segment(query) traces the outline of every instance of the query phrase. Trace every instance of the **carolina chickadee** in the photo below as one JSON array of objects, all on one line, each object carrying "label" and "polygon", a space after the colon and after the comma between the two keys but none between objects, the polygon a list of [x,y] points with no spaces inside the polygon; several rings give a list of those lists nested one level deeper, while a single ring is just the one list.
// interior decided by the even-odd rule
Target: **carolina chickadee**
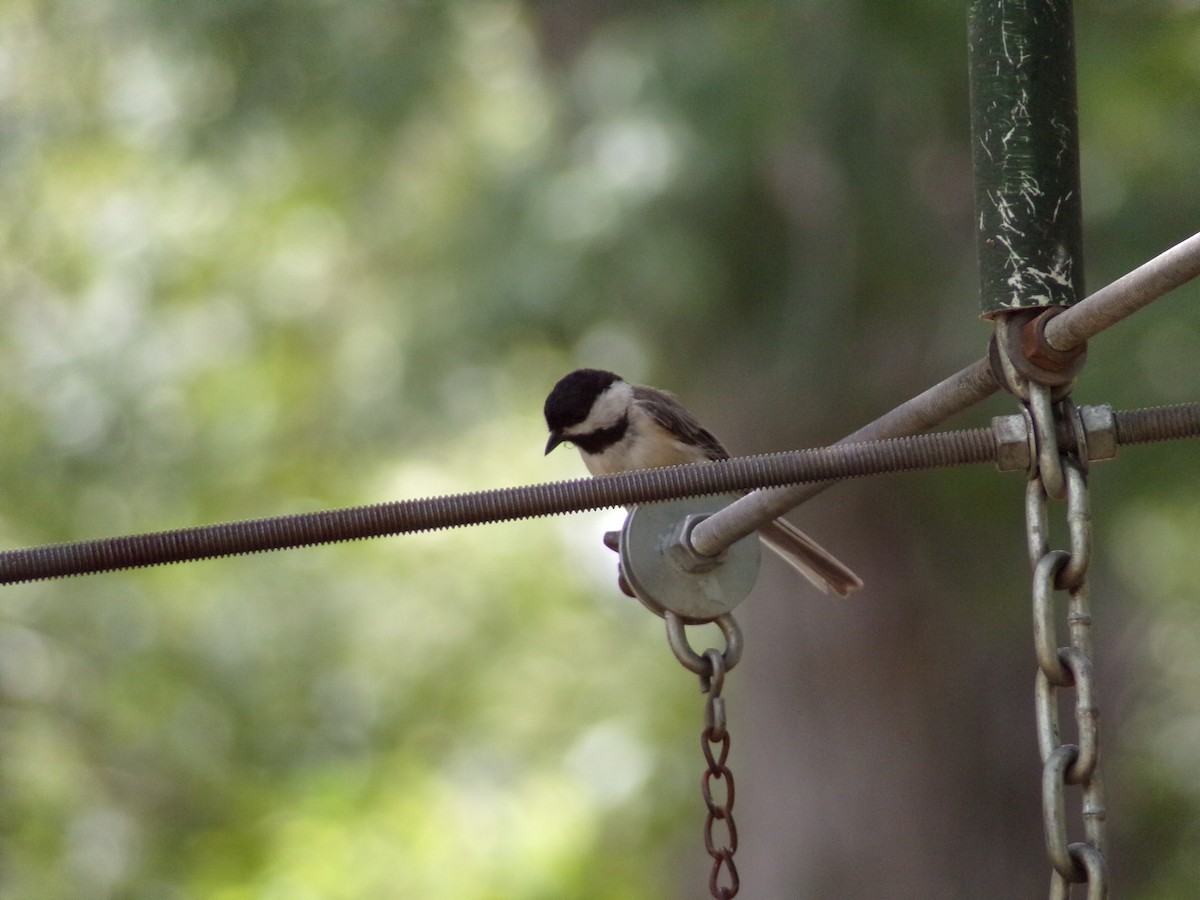
[{"label": "carolina chickadee", "polygon": [[[592,476],[639,469],[729,459],[729,452],[671,394],[649,387],[630,385],[612,372],[594,369],[578,369],[561,378],[545,400],[544,413],[550,434],[545,450],[546,455],[563,442],[574,443]],[[763,542],[823,591],[833,590],[843,596],[863,586],[861,579],[832,555],[783,519],[778,519],[758,530]]]}]

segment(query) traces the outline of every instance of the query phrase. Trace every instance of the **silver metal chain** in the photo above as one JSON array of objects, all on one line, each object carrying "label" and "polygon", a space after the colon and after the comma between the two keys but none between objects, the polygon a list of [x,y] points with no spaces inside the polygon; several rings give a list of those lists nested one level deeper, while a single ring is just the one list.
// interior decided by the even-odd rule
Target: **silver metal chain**
[{"label": "silver metal chain", "polygon": [[[1105,809],[1099,757],[1098,709],[1093,664],[1090,600],[1087,577],[1092,555],[1091,524],[1087,478],[1086,437],[1074,403],[1068,398],[1054,403],[1049,387],[1029,382],[1026,402],[1037,446],[1037,461],[1026,490],[1026,520],[1029,555],[1033,571],[1032,595],[1035,646],[1039,670],[1036,677],[1035,696],[1038,741],[1043,767],[1043,813],[1047,853],[1052,866],[1050,900],[1068,900],[1073,884],[1086,883],[1088,900],[1100,900],[1107,896]],[[1047,514],[1048,500],[1065,501],[1070,550],[1050,550]],[[1069,844],[1065,797],[1069,786],[1079,787],[1084,840]],[[1060,736],[1058,702],[1073,687],[1076,743],[1063,742]],[[1054,597],[1065,592],[1068,646],[1060,646]],[[1056,422],[1075,439],[1076,450],[1068,455],[1059,451]]]}]

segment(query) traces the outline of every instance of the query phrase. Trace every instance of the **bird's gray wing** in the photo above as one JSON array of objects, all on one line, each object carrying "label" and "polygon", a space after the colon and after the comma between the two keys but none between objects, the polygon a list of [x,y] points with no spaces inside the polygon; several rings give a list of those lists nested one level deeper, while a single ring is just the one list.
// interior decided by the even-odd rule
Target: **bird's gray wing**
[{"label": "bird's gray wing", "polygon": [[656,389],[639,386],[633,386],[633,399],[659,425],[685,443],[699,447],[709,459],[716,460],[729,459],[730,455],[717,438],[705,428],[670,394]]}]

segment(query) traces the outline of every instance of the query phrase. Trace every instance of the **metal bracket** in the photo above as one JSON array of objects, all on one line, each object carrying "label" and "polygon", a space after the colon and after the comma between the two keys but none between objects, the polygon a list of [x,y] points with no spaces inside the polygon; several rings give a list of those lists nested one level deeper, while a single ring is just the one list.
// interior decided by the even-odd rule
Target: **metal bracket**
[{"label": "metal bracket", "polygon": [[712,621],[732,611],[749,593],[757,578],[761,554],[758,538],[754,535],[735,543],[718,557],[699,557],[691,548],[686,536],[694,525],[736,498],[727,495],[684,499],[671,502],[637,506],[628,515],[620,536],[620,573],[638,599],[651,611],[660,616],[669,611],[686,624],[699,624]]}]

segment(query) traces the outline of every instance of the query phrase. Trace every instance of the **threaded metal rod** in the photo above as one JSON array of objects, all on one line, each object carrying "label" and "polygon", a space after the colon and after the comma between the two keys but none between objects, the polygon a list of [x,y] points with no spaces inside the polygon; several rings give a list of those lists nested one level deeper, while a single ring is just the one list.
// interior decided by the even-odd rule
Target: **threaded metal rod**
[{"label": "threaded metal rod", "polygon": [[972,432],[932,434],[900,439],[889,447],[881,442],[805,450],[559,482],[221,524],[56,545],[0,553],[0,584],[266,551],[607,508],[801,482],[849,478],[874,472],[956,465],[993,459],[996,453],[990,430],[978,429]]},{"label": "threaded metal rod", "polygon": [[[0,552],[0,583],[13,583],[377,537],[613,507],[792,484],[823,482],[883,473],[924,470],[995,461],[996,441],[991,429],[981,428],[855,443],[599,477],[421,499]],[[1118,443],[1136,443],[1200,436],[1200,403],[1125,412],[1116,414]]]},{"label": "threaded metal rod", "polygon": [[1117,441],[1119,445],[1147,443],[1198,436],[1196,417],[1199,404],[1193,403],[1118,412],[1114,413]]}]

